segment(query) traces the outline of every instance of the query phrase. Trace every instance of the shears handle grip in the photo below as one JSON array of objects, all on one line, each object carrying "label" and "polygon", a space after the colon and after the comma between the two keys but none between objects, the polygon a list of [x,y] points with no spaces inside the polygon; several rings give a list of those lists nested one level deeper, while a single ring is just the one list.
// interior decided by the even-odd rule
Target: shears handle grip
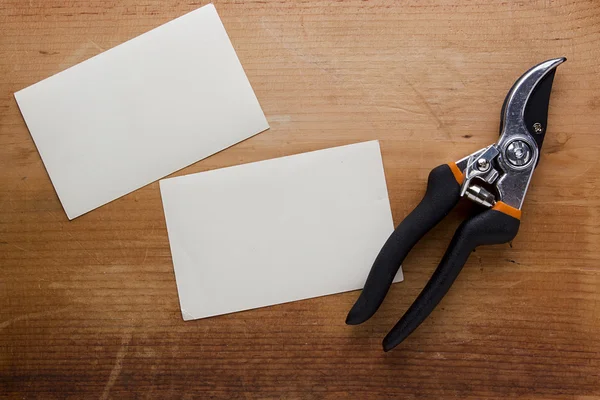
[{"label": "shears handle grip", "polygon": [[513,210],[499,201],[494,207],[475,215],[462,223],[455,232],[450,244],[439,265],[422,291],[404,315],[383,340],[383,347],[385,351],[389,351],[398,345],[418,327],[434,309],[448,291],[462,269],[472,251],[478,246],[506,243],[513,239],[517,234],[520,224],[519,215]]},{"label": "shears handle grip", "polygon": [[398,226],[388,239],[375,260],[360,296],[347,316],[346,323],[352,325],[359,324],[369,319],[377,310],[383,301],[401,264],[409,252],[420,239],[443,219],[455,206],[460,198],[460,183],[462,183],[462,172],[452,163],[441,165],[433,169],[429,174],[426,193],[418,205]]}]

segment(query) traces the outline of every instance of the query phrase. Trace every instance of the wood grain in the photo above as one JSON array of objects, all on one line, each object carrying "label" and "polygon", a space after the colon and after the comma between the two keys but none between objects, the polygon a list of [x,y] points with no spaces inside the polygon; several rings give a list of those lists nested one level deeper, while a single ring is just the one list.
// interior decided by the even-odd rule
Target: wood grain
[{"label": "wood grain", "polygon": [[459,398],[600,399],[600,176],[597,165],[600,148],[600,3],[596,1],[471,2],[466,0],[424,1],[216,1],[216,6],[271,125],[270,130],[179,172],[178,175],[378,138],[381,143],[394,218],[398,223],[421,197],[428,171],[440,163],[454,160],[496,140],[502,99],[516,78],[529,67],[546,58],[565,56],[569,59],[556,73],[545,147],[525,205],[520,233],[511,245],[478,248],[443,303],[408,341],[387,355],[380,350],[381,339],[416,296],[439,261],[453,231],[468,210],[460,208],[418,244],[405,263],[406,282],[395,286],[377,316],[361,327],[345,327],[343,319],[358,293],[338,295],[186,323],[181,320],[158,184],[151,184],[73,221],[68,222],[13,98],[12,93],[207,3],[193,0],[0,0],[0,396],[8,398],[373,399]]}]

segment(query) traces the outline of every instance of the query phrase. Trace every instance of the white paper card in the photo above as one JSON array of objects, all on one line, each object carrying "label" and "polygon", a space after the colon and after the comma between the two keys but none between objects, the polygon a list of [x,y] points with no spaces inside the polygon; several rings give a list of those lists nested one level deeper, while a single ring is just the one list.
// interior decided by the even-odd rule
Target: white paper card
[{"label": "white paper card", "polygon": [[[394,229],[378,141],[372,141],[161,180],[160,185],[183,319],[190,320],[357,289],[363,286],[371,266],[383,244]],[[395,281],[403,280],[401,269]]]},{"label": "white paper card", "polygon": [[213,5],[207,5],[16,93],[15,97],[69,220],[74,218],[267,129],[268,124],[223,26]]}]

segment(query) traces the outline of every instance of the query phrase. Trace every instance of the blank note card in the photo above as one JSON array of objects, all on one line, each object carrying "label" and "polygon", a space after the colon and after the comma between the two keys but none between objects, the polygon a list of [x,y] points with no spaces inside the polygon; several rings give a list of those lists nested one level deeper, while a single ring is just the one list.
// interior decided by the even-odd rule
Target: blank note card
[{"label": "blank note card", "polygon": [[[160,185],[183,319],[190,320],[357,289],[363,286],[371,266],[381,247],[393,230],[393,224],[382,161],[378,142],[372,141],[161,180]],[[395,280],[402,280],[401,270]]]},{"label": "blank note card", "polygon": [[246,76],[213,5],[207,5],[36,84],[16,93],[15,97],[65,211],[70,220],[171,173],[267,129],[268,124]]}]

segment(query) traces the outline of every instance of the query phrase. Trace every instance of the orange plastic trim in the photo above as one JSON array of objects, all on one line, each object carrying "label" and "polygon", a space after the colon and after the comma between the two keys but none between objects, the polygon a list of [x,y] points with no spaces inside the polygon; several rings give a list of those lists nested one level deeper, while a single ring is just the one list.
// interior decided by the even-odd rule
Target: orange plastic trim
[{"label": "orange plastic trim", "polygon": [[504,203],[500,201],[498,201],[493,207],[492,209],[503,213],[520,220],[521,216],[521,210],[515,208]]},{"label": "orange plastic trim", "polygon": [[450,168],[455,178],[459,185],[463,185],[462,184],[464,180],[464,176],[462,172],[454,162],[450,162],[452,163],[448,163],[448,165]]}]

